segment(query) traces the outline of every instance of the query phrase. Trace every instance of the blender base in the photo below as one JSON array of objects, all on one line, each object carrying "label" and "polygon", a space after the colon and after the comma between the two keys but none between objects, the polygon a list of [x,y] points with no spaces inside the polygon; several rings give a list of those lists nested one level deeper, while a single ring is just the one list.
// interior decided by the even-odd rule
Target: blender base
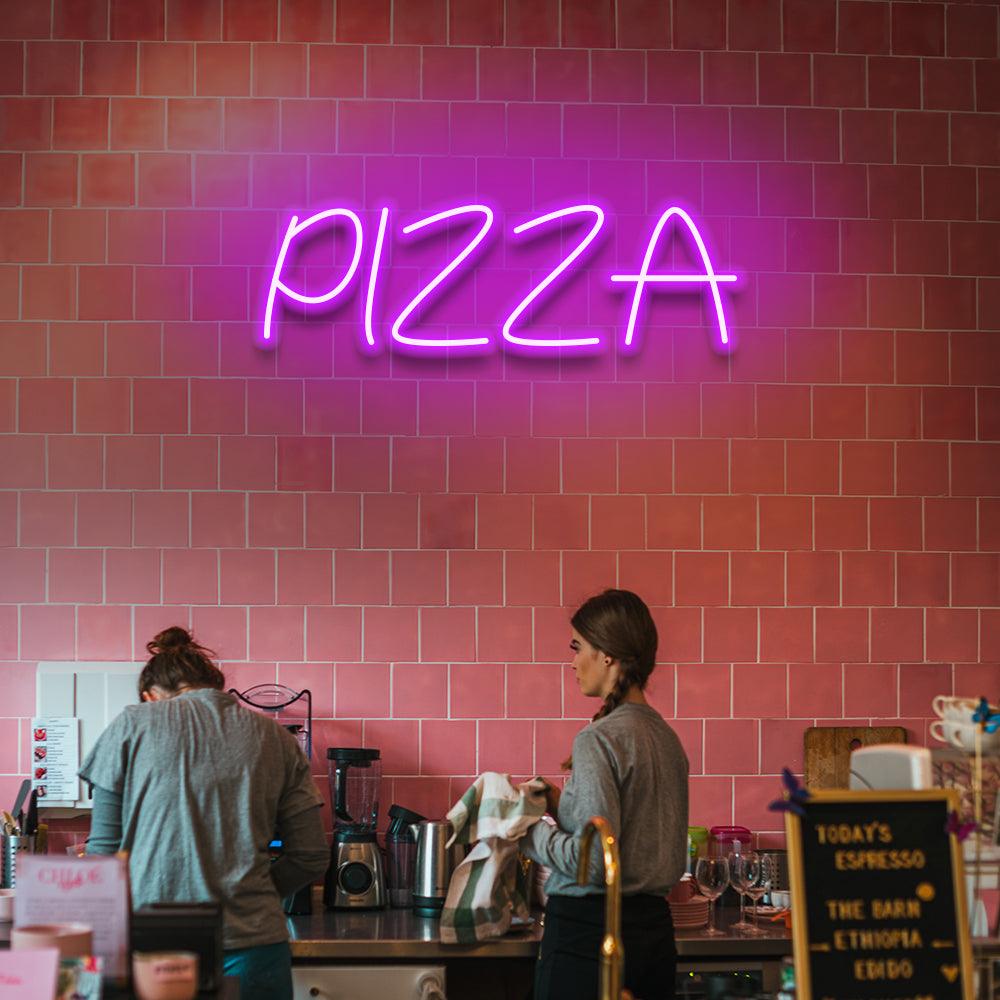
[{"label": "blender base", "polygon": [[331,862],[324,880],[324,904],[327,909],[380,909],[385,907],[387,900],[382,855],[374,836],[371,840],[359,840],[353,837],[346,843],[335,838],[331,848]]}]

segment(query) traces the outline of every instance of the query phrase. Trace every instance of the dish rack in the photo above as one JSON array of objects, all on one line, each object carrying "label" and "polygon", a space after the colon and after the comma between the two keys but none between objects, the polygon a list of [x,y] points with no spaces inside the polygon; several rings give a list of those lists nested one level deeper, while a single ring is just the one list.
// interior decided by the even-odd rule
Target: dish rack
[{"label": "dish rack", "polygon": [[263,683],[241,692],[234,688],[229,689],[228,693],[235,696],[246,705],[254,710],[268,714],[293,734],[307,758],[312,759],[312,695],[309,689],[296,691],[287,686],[279,684]]},{"label": "dish rack", "polygon": [[[973,752],[947,748],[931,750],[932,778],[934,786],[957,790],[961,795],[960,815],[963,820],[974,819],[979,828],[964,844],[966,875],[973,900],[978,898],[980,888],[995,888],[1000,886],[1000,758],[1000,752]],[[977,1000],[1000,1000],[1000,941],[994,928],[987,928],[987,934],[974,939],[973,953],[978,983]],[[975,918],[970,912],[970,924]]]}]

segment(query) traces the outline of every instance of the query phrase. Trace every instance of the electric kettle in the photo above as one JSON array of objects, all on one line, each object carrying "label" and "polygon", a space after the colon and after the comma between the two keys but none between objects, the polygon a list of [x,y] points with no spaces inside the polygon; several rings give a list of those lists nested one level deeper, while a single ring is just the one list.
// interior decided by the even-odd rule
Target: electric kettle
[{"label": "electric kettle", "polygon": [[419,915],[439,917],[445,901],[451,876],[454,870],[464,857],[464,846],[455,843],[449,848],[447,844],[453,833],[452,824],[447,821],[425,820],[410,826],[416,841],[416,857],[413,896],[414,911]]}]

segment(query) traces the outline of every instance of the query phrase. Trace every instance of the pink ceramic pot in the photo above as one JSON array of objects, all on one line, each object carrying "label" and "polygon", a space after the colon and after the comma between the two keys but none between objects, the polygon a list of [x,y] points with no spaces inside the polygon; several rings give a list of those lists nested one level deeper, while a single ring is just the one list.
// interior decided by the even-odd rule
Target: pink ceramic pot
[{"label": "pink ceramic pot", "polygon": [[132,962],[134,991],[139,1000],[194,1000],[198,990],[198,956],[191,952],[134,952]]},{"label": "pink ceramic pot", "polygon": [[67,924],[29,925],[15,926],[11,931],[10,946],[12,950],[23,949],[57,948],[61,958],[70,958],[90,955],[92,951],[92,930],[90,926],[82,923],[65,923]]}]

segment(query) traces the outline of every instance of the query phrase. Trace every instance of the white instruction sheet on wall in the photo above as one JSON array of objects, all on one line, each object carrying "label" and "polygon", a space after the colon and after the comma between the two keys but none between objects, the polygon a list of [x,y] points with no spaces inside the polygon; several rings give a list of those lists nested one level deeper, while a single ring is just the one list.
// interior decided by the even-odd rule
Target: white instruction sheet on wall
[{"label": "white instruction sheet on wall", "polygon": [[37,793],[38,799],[65,800],[74,800],[78,798],[79,786],[80,746],[79,721],[78,717],[36,717],[31,720],[32,732],[31,749],[32,787]]}]

